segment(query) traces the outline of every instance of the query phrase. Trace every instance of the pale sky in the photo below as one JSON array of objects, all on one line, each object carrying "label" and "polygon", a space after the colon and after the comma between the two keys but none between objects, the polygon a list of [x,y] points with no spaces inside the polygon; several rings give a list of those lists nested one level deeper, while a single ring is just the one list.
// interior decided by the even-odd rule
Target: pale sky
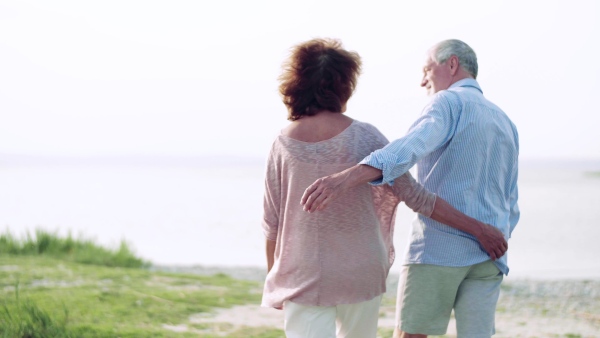
[{"label": "pale sky", "polygon": [[195,156],[212,155],[265,157],[275,135],[287,124],[286,111],[277,91],[281,65],[293,45],[315,37],[339,38],[345,47],[361,54],[364,68],[355,93],[348,105],[348,116],[377,126],[390,140],[404,135],[429,98],[419,86],[426,49],[442,39],[455,38],[465,41],[476,51],[479,61],[479,81],[486,97],[501,107],[515,123],[520,135],[521,159],[600,159],[600,109],[596,103],[600,90],[600,63],[598,57],[600,34],[600,3],[596,1],[330,1],[92,1],[0,0],[0,154],[83,156],[130,155],[156,155]]}]

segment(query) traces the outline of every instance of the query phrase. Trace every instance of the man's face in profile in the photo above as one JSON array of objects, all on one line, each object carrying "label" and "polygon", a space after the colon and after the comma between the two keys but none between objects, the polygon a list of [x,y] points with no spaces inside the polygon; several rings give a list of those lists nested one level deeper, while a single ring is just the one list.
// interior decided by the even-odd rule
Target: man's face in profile
[{"label": "man's face in profile", "polygon": [[423,67],[423,76],[421,84],[427,91],[427,95],[432,95],[436,93],[441,90],[445,90],[449,88],[452,83],[452,76],[450,70],[449,62],[439,64],[434,61],[431,53],[430,53]]}]

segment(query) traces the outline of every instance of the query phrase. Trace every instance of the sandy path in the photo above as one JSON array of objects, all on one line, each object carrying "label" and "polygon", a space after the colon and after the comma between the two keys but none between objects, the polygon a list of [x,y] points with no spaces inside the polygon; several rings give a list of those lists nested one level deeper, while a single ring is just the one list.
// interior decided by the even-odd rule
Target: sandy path
[{"label": "sandy path", "polygon": [[[496,319],[497,332],[495,337],[600,337],[600,326],[584,319],[552,317],[522,317],[506,314],[498,314]],[[211,316],[191,316],[190,323],[225,323],[232,324],[231,330],[238,329],[242,327],[264,327],[283,328],[283,312],[278,310],[265,308],[255,305],[244,305],[218,311]],[[379,323],[379,328],[394,329],[394,306],[382,306]],[[447,337],[454,337],[456,333],[454,320],[451,320],[447,333]]]},{"label": "sandy path", "polygon": [[[513,337],[537,337],[600,338],[600,280],[556,280],[552,281],[514,280],[507,279],[503,284],[496,314],[496,338]],[[220,328],[238,329],[242,327],[263,327],[283,328],[283,312],[274,309],[264,308],[257,305],[244,305],[219,310],[209,314],[200,314],[190,317],[190,323],[215,324],[214,326]],[[388,281],[388,291],[384,297],[379,323],[379,327],[393,329],[395,308],[394,309],[397,276],[391,275]],[[196,273],[211,273],[220,272],[227,273],[236,278],[261,281],[265,279],[263,270],[241,269],[221,271],[217,268],[210,270],[197,269]],[[456,336],[455,325],[453,319],[448,326],[447,338]],[[173,329],[187,326],[184,324]]]}]

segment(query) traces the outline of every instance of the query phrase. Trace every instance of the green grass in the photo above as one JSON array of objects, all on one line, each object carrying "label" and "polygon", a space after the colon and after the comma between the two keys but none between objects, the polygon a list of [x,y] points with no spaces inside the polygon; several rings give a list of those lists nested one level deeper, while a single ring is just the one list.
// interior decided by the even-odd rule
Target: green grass
[{"label": "green grass", "polygon": [[[211,325],[189,324],[190,315],[209,312],[217,308],[226,308],[240,304],[259,304],[262,291],[258,282],[235,280],[224,274],[209,276],[149,271],[146,267],[148,263],[134,256],[124,244],[117,251],[102,248],[90,241],[79,241],[37,231],[35,239],[30,236],[21,240],[7,234],[0,236],[0,337],[83,337],[221,337]],[[283,337],[282,331],[268,328],[228,328],[228,337]],[[184,325],[189,328],[189,332],[175,332],[165,329],[162,325]],[[92,257],[95,253],[101,257]]]},{"label": "green grass", "polygon": [[68,337],[72,336],[66,327],[68,312],[64,307],[64,315],[59,319],[42,310],[29,300],[28,300],[22,303],[17,300],[17,311],[4,304],[1,310],[4,314],[0,315],[2,327],[0,330],[2,337]]},{"label": "green grass", "polygon": [[65,237],[60,237],[58,234],[38,229],[33,236],[28,232],[23,238],[18,238],[14,236],[8,231],[0,235],[0,254],[47,256],[80,263],[87,264],[117,267],[131,267],[136,268],[149,266],[149,262],[135,256],[125,241],[121,242],[119,248],[115,249],[111,249],[100,246],[90,239],[81,238],[75,239],[70,234]]},{"label": "green grass", "polygon": [[[380,338],[392,338],[393,336],[393,329],[379,328],[378,331],[377,337]],[[434,338],[441,338],[448,337],[445,335],[441,335],[443,336],[429,336],[427,337]]]}]

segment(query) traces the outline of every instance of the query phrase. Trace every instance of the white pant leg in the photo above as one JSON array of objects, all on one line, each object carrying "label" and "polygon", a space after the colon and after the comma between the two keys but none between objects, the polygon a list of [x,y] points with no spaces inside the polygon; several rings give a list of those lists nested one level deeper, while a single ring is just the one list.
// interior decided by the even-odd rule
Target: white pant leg
[{"label": "white pant leg", "polygon": [[287,338],[335,338],[336,326],[336,307],[307,306],[291,302],[287,300],[284,304],[285,319],[284,324],[284,330]]},{"label": "white pant leg", "polygon": [[337,305],[337,338],[375,338],[377,335],[377,331],[380,305],[383,295],[379,295],[370,300],[354,304]]}]

